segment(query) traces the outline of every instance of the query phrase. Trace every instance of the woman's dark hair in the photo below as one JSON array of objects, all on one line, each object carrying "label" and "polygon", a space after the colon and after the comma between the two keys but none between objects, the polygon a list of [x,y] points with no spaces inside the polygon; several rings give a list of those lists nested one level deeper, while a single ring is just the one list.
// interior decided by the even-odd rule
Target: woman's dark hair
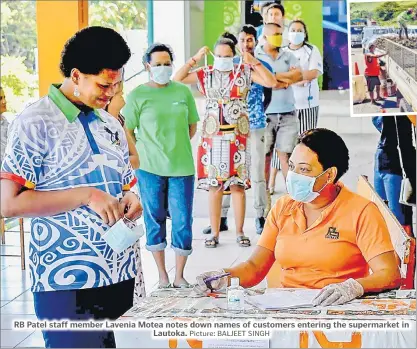
[{"label": "woman's dark hair", "polygon": [[221,34],[220,38],[230,39],[236,46],[238,44],[238,40],[237,40],[236,36],[231,33],[226,31],[222,34]]},{"label": "woman's dark hair", "polygon": [[70,77],[72,69],[76,68],[85,74],[97,75],[104,69],[117,70],[121,69],[127,62],[131,56],[131,52],[126,42],[121,35],[112,29],[98,26],[91,26],[83,29],[79,31],[67,41],[61,53],[60,69],[65,78]]},{"label": "woman's dark hair", "polygon": [[233,53],[233,55],[236,55],[236,46],[232,40],[230,39],[224,38],[222,37],[215,43],[214,48],[215,48],[220,45],[226,45],[230,47]]},{"label": "woman's dark hair", "polygon": [[263,4],[260,7],[260,12],[261,16],[263,14],[263,10],[267,7],[268,7],[276,3],[274,1],[270,1],[268,2],[261,3]]},{"label": "woman's dark hair", "polygon": [[281,12],[283,17],[284,15],[285,17],[285,11],[284,6],[280,4],[275,3],[273,4],[268,7],[268,12],[271,9],[279,9]]},{"label": "woman's dark hair", "polygon": [[167,52],[169,55],[172,63],[174,60],[174,54],[172,48],[168,45],[160,43],[155,43],[148,47],[148,48],[144,54],[143,57],[142,62],[145,66],[146,63],[150,63],[152,53],[159,52]]},{"label": "woman's dark hair", "polygon": [[304,45],[308,43],[309,39],[307,27],[304,21],[299,19],[295,20],[293,20],[290,24],[288,28],[290,29],[293,24],[298,23],[302,25],[304,29],[305,34],[305,38],[303,43]]},{"label": "woman's dark hair", "polygon": [[317,154],[318,160],[323,167],[324,171],[332,167],[337,167],[337,174],[334,182],[336,183],[347,171],[349,167],[349,152],[345,143],[341,137],[333,131],[323,128],[319,128],[306,131],[299,136],[297,143],[299,144],[303,144],[309,148]]},{"label": "woman's dark hair", "polygon": [[240,33],[244,32],[245,33],[248,35],[253,35],[256,41],[257,36],[257,32],[255,27],[253,25],[249,24],[246,24],[242,26],[239,32]]}]

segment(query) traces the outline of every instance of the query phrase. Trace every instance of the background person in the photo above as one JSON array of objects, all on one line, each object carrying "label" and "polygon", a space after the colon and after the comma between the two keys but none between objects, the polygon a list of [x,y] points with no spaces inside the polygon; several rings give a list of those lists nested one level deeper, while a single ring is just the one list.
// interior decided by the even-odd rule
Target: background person
[{"label": "background person", "polygon": [[[102,110],[113,96],[122,78],[123,67],[131,56],[130,50],[123,38],[112,29],[101,27],[87,27],[77,33],[67,41],[61,55],[60,69],[65,79],[61,85],[52,85],[47,95],[25,109],[12,123],[1,174],[1,214],[7,217],[32,217],[29,263],[35,312],[39,320],[86,320],[117,319],[133,305],[134,280],[137,272],[134,249],[130,247],[118,254],[110,247],[102,237],[110,227],[125,215],[130,220],[136,219],[141,213],[142,209],[137,195],[129,190],[136,182],[129,160],[127,141],[123,129],[118,121]],[[44,331],[45,347],[63,348],[116,347],[113,331]],[[108,54],[110,46],[118,55]]]},{"label": "background person", "polygon": [[262,37],[262,33],[264,25],[265,24],[268,22],[267,15],[267,11],[269,7],[275,3],[274,1],[265,1],[260,5],[260,9],[259,11],[262,17],[263,24],[257,27],[256,30],[256,38],[257,40]]},{"label": "background person", "polygon": [[[384,101],[380,94],[380,86],[381,84],[379,79],[380,71],[380,67],[378,59],[388,54],[386,53],[377,55],[375,52],[376,46],[372,41],[368,47],[368,52],[366,52],[364,57],[366,66],[365,71],[365,76],[372,105],[373,104],[380,105],[375,101]],[[373,91],[376,89],[376,94],[377,98],[375,100]]]},{"label": "background person", "polygon": [[294,94],[296,111],[300,127],[299,132],[300,134],[307,130],[317,128],[319,109],[319,90],[318,77],[323,74],[323,61],[320,53],[317,47],[309,43],[308,31],[305,23],[300,20],[294,20],[289,26],[289,39],[290,43],[287,49],[299,60],[301,70],[303,71],[304,80],[292,85],[292,89]]},{"label": "background person", "polygon": [[220,38],[215,45],[214,65],[189,72],[210,50],[205,46],[177,72],[174,79],[185,83],[192,84],[198,83],[199,90],[206,96],[206,112],[203,127],[203,133],[199,142],[198,157],[198,173],[199,183],[198,188],[209,191],[210,224],[213,234],[205,240],[206,248],[216,248],[219,242],[222,199],[224,194],[232,194],[235,214],[236,228],[236,242],[242,247],[250,246],[250,239],[244,235],[243,229],[245,214],[245,190],[250,188],[250,165],[249,138],[250,126],[246,103],[247,94],[253,81],[263,85],[272,87],[278,84],[275,76],[248,52],[244,52],[240,65],[236,65],[232,62],[236,52],[234,42],[228,39]]},{"label": "background person", "polygon": [[194,175],[195,171],[190,139],[195,135],[199,118],[194,99],[190,90],[182,84],[171,80],[173,59],[173,53],[170,47],[164,44],[156,43],[148,48],[143,58],[143,63],[150,76],[149,82],[137,87],[128,95],[126,105],[123,109],[123,114],[126,119],[126,127],[136,139],[136,145],[141,161],[140,169],[136,171],[142,200],[144,208],[144,218],[146,229],[146,248],[152,253],[158,268],[159,278],[159,288],[166,288],[171,286],[165,264],[166,232],[167,209],[171,212],[172,226],[172,241],[171,246],[176,255],[176,273],[172,286],[178,288],[185,288],[190,286],[184,277],[184,270],[188,257],[192,252],[192,214],[194,191]]},{"label": "background person", "polygon": [[299,141],[290,158],[290,168],[287,178],[288,195],[278,199],[267,219],[263,233],[252,256],[247,261],[229,269],[204,273],[197,277],[198,287],[201,291],[208,291],[203,279],[225,272],[230,272],[231,276],[214,281],[210,284],[215,291],[228,285],[230,277],[236,277],[240,278],[240,285],[247,288],[257,285],[264,279],[275,262],[281,266],[281,272],[276,277],[276,287],[295,288],[324,289],[313,301],[313,304],[322,306],[343,304],[370,292],[378,292],[399,287],[401,277],[388,230],[383,217],[375,204],[346,188],[339,180],[348,169],[349,156],[347,147],[341,138],[332,131],[325,129],[315,129],[306,132],[299,136]]},{"label": "background person", "polygon": [[285,14],[285,10],[284,6],[280,4],[275,3],[271,5],[267,8],[266,24],[267,23],[273,23],[277,24],[283,29],[282,34],[282,42],[281,47],[285,47],[289,45],[288,34],[288,28],[286,24]]},{"label": "background person", "polygon": [[409,39],[408,33],[408,29],[407,25],[412,22],[417,20],[417,9],[409,8],[409,9],[400,13],[397,18],[397,22],[399,26],[399,35],[400,41],[402,38],[402,31],[403,33],[403,30],[408,41]]}]

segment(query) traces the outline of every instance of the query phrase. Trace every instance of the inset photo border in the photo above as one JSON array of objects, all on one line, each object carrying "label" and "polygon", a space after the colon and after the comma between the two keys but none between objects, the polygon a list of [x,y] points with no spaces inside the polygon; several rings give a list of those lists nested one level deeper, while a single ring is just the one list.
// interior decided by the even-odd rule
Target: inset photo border
[{"label": "inset photo border", "polygon": [[[417,0],[348,0],[347,5],[349,53],[350,113],[352,117],[366,117],[378,115],[417,115]],[[373,90],[372,95],[369,90]]]}]

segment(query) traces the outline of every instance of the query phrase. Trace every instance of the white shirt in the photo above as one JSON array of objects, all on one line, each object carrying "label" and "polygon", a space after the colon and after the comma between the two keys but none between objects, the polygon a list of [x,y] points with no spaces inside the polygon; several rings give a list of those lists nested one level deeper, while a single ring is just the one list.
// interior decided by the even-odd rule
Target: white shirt
[{"label": "white shirt", "polygon": [[[318,79],[313,79],[312,81],[299,85],[296,84],[292,85],[295,101],[295,106],[297,110],[315,107],[319,105],[319,90]],[[309,44],[311,47],[304,45],[300,48],[296,50],[293,50],[288,47],[284,49],[294,54],[298,60],[302,71],[313,70],[317,70],[323,75],[323,62],[321,54],[316,46]]]}]

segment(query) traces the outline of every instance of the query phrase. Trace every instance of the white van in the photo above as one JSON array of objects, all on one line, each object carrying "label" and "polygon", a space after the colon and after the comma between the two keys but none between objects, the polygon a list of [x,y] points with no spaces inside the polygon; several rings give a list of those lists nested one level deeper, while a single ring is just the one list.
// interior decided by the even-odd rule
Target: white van
[{"label": "white van", "polygon": [[384,36],[388,36],[396,34],[396,29],[393,27],[386,27],[372,26],[368,26],[363,29],[362,34],[362,46],[365,50],[367,46],[368,42],[372,41],[379,37]]}]

